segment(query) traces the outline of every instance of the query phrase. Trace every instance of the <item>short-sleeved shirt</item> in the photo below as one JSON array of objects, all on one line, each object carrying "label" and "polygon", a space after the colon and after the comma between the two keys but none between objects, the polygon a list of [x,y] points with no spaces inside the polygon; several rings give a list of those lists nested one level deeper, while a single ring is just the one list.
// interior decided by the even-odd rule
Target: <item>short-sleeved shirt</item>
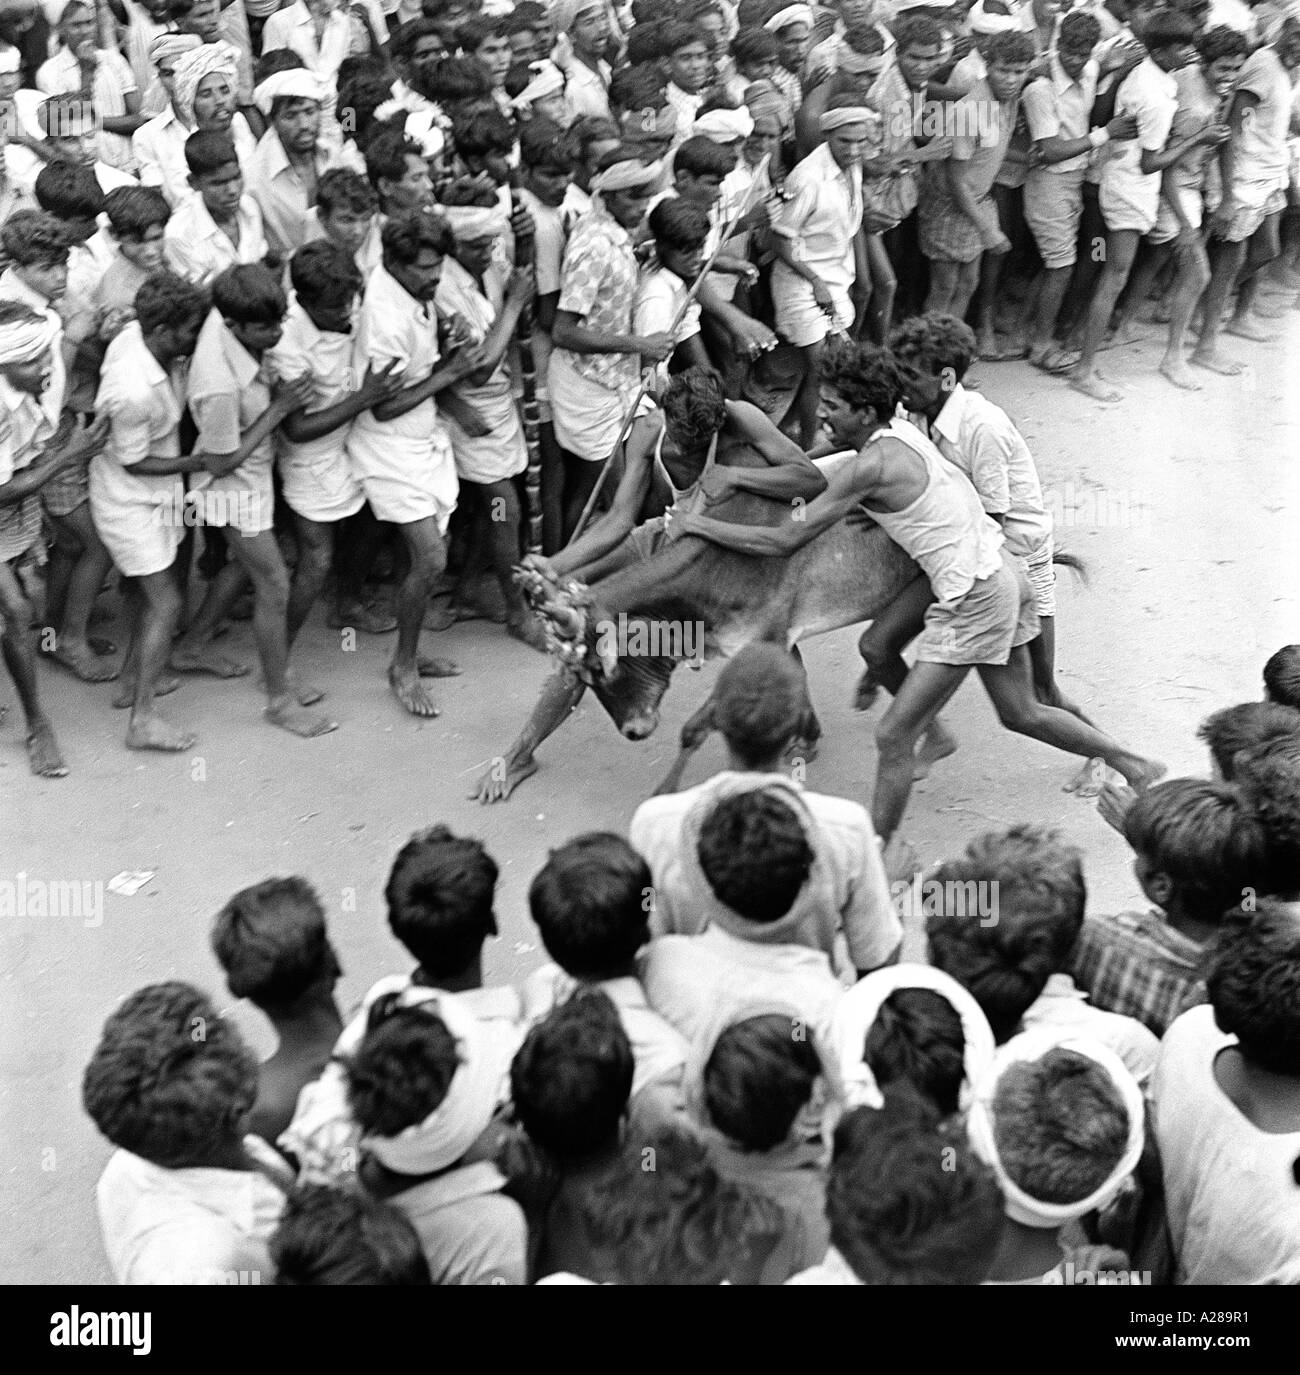
[{"label": "short-sleeved shirt", "polygon": [[90,468],[92,511],[99,507],[152,506],[174,497],[183,484],[180,475],[141,475],[131,470],[150,455],[175,456],[180,454],[179,427],[182,411],[179,369],[169,376],[145,344],[139,323],[131,320],[110,342],[104,360],[95,406],[96,413],[109,416],[111,428],[103,451],[92,458]]},{"label": "short-sleeved shirt", "polygon": [[528,211],[534,223],[534,262],[537,296],[542,297],[557,293],[560,289],[563,258],[573,217],[567,214],[564,207],[545,206],[529,189],[523,188],[518,193],[521,202]]},{"label": "short-sleeved shirt", "polygon": [[1043,991],[1022,1018],[1022,1029],[1042,1031],[1063,1038],[1078,1036],[1098,1040],[1120,1057],[1139,1083],[1145,1085],[1156,1062],[1159,1042],[1152,1032],[1134,1018],[1113,1013],[1090,1005],[1086,994],[1077,988],[1069,974],[1059,971],[1050,976]]},{"label": "short-sleeved shirt", "polygon": [[[54,432],[54,427],[35,398],[14,388],[4,376],[0,374],[0,489],[35,460]],[[36,491],[17,502],[0,505],[0,560],[13,559],[26,552],[40,538],[41,518],[40,492]]]},{"label": "short-sleeved shirt", "polygon": [[[580,315],[586,328],[599,333],[630,334],[632,312],[638,281],[638,271],[631,237],[598,202],[578,221],[568,242],[563,259],[558,310]],[[557,348],[555,354],[564,357],[579,375],[613,391],[636,387],[639,375],[639,360],[636,354],[579,353]]]},{"label": "short-sleeved shirt", "polygon": [[261,47],[263,54],[285,48],[297,54],[307,69],[332,86],[336,80],[339,67],[352,50],[352,25],[348,11],[343,8],[334,9],[326,16],[324,31],[318,39],[313,15],[302,0],[297,0],[292,4],[269,15],[263,28]]},{"label": "short-sleeved shirt", "polygon": [[979,393],[965,389],[960,383],[955,386],[941,411],[930,425],[930,437],[943,456],[971,479],[986,512],[1005,517],[1002,526],[1008,552],[1024,558],[1042,549],[1053,533],[1052,517],[1046,510],[1037,468],[1025,440],[1007,413]]},{"label": "short-sleeved shirt", "polygon": [[107,267],[96,285],[92,298],[95,308],[102,312],[117,309],[133,309],[137,292],[149,275],[118,252]]},{"label": "short-sleeved shirt", "polygon": [[[212,309],[202,327],[188,373],[187,394],[190,410],[198,430],[197,451],[227,455],[240,447],[242,434],[266,411],[271,399],[267,368],[244,349],[225,324],[219,312]],[[191,490],[256,504],[268,500],[274,452],[272,439],[268,436],[237,469],[219,478],[205,472],[191,475]],[[269,529],[271,512],[253,509],[254,520]]]},{"label": "short-sleeved shirt", "polygon": [[[127,115],[126,97],[138,90],[136,77],[127,61],[116,50],[98,49],[92,91],[96,113],[102,117],[118,118]],[[36,77],[37,88],[47,95],[78,94],[82,88],[80,64],[70,49],[63,48],[40,67]],[[101,130],[99,136],[100,157],[112,166],[128,171],[134,170],[135,162],[131,137]]]},{"label": "short-sleeved shirt", "polygon": [[[1037,143],[1055,137],[1070,140],[1086,137],[1089,133],[1091,108],[1095,99],[1099,72],[1098,64],[1091,60],[1085,64],[1078,80],[1071,80],[1054,54],[1050,61],[1049,73],[1029,82],[1020,96],[1031,139]],[[1062,173],[1076,171],[1087,166],[1091,152],[1086,151],[1056,163],[1042,164],[1041,170]]]},{"label": "short-sleeved shirt", "polygon": [[0,300],[17,301],[44,316],[58,327],[51,345],[51,370],[49,382],[38,402],[54,428],[58,425],[65,400],[67,382],[63,346],[63,330],[61,318],[50,299],[30,286],[20,278],[12,266],[0,273]]},{"label": "short-sleeved shirt", "polygon": [[[1179,143],[1214,122],[1219,113],[1220,99],[1207,83],[1201,64],[1195,63],[1174,73],[1178,94],[1178,104],[1171,126],[1169,143]],[[1200,191],[1210,183],[1207,201],[1211,204],[1218,203],[1221,180],[1216,149],[1202,143],[1188,150],[1173,166],[1172,173],[1178,187]]]},{"label": "short-sleeved shirt", "polygon": [[[173,208],[180,206],[193,192],[188,180],[189,173],[184,154],[186,141],[194,131],[181,122],[170,103],[164,111],[145,122],[131,137],[135,160],[138,164],[140,184],[158,187]],[[256,143],[244,116],[236,112],[229,129],[241,167],[247,166],[254,152]]]},{"label": "short-sleeved shirt", "polygon": [[609,65],[602,60],[598,62],[598,72],[594,70],[574,55],[565,66],[567,81],[565,94],[570,108],[576,117],[593,116],[609,119],[611,115],[608,95],[611,73]]},{"label": "short-sleeved shirt", "polygon": [[1253,208],[1262,205],[1277,190],[1286,188],[1289,182],[1288,137],[1293,92],[1287,72],[1273,47],[1262,47],[1250,55],[1237,80],[1237,91],[1257,96],[1258,102],[1249,119],[1242,120],[1234,135],[1234,184],[1226,190],[1236,204]]},{"label": "short-sleeved shirt", "polygon": [[1161,173],[1142,173],[1141,160],[1143,151],[1160,151],[1167,144],[1177,106],[1177,85],[1172,74],[1162,71],[1148,56],[1121,82],[1115,104],[1115,116],[1133,115],[1138,123],[1136,139],[1107,144],[1100,170],[1103,193],[1109,184],[1124,202],[1148,204],[1153,221],[1159,202]]},{"label": "short-sleeved shirt", "polygon": [[1174,1020],[1189,1007],[1205,1001],[1204,948],[1173,928],[1159,912],[1127,912],[1116,915],[1089,916],[1084,922],[1073,954],[1072,975],[1097,1008],[1136,1018],[1160,1037]]},{"label": "short-sleeved shirt", "polygon": [[[272,125],[258,142],[252,158],[244,168],[247,189],[261,210],[264,232],[270,250],[285,259],[306,242],[309,229],[308,213],[313,208],[308,189],[290,162],[276,129]],[[316,174],[318,178],[332,166],[333,160],[327,148],[318,143],[315,153]]]},{"label": "short-sleeved shirt", "polygon": [[[335,405],[357,386],[354,359],[355,338],[351,333],[324,332],[315,325],[297,300],[292,300],[286,315],[280,340],[267,354],[271,372],[277,379],[288,380],[310,375],[316,392],[306,408],[308,413],[327,409]],[[287,462],[312,463],[321,458],[337,458],[344,453],[350,421],[314,440],[291,441],[280,431],[275,444]]]},{"label": "short-sleeved shirt", "polygon": [[269,252],[260,209],[252,196],[246,193],[241,198],[237,214],[240,235],[238,246],[215,222],[199,194],[195,193],[186,198],[169,219],[164,232],[164,254],[170,269],[198,286],[206,286],[221,272],[230,267],[263,261]]},{"label": "short-sleeved shirt", "polygon": [[861,228],[863,211],[861,166],[842,169],[834,160],[828,144],[821,144],[792,170],[785,183],[785,199],[772,221],[772,232],[792,241],[801,250],[803,263],[831,287],[846,290],[851,287],[857,274],[853,240]]}]

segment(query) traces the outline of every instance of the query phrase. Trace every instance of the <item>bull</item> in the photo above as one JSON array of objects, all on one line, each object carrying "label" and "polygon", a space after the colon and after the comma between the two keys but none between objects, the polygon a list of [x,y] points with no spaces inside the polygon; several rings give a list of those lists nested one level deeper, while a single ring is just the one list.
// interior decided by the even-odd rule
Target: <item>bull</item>
[{"label": "bull", "polygon": [[[681,655],[622,653],[608,629],[625,617],[627,623],[703,624],[705,657],[729,657],[750,642],[766,641],[796,654],[803,639],[876,618],[922,572],[880,528],[868,522],[845,521],[835,525],[789,557],[757,557],[731,552],[692,535],[681,537],[644,561],[632,562],[590,582],[559,583],[527,564],[519,573],[522,589],[546,627],[551,649],[561,666],[547,681],[529,719],[508,752],[489,767],[473,795],[486,803],[504,800],[537,769],[535,750],[564,720],[590,688],[625,738],[644,741],[657,729],[661,704]],[[765,526],[800,517],[787,503],[747,492],[733,492],[709,510],[722,521]],[[710,732],[708,702],[683,727],[680,754],[661,790],[674,786],[690,757]],[[728,454],[728,464],[755,467],[763,461],[741,445]],[[805,753],[814,750],[821,728],[811,713],[803,732]],[[828,474],[851,454],[826,459],[819,466]],[[663,644],[673,636],[648,634],[645,642]]]}]

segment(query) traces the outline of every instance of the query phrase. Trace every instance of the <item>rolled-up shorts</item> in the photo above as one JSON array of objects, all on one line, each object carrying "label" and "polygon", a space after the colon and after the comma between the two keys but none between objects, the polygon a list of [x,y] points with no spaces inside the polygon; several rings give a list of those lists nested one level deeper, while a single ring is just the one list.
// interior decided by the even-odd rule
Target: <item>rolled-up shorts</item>
[{"label": "rolled-up shorts", "polygon": [[186,502],[194,509],[189,522],[213,528],[232,528],[247,538],[272,530],[275,500],[270,464],[257,470],[240,472],[239,481],[231,482],[229,478],[220,478],[204,488],[190,490],[186,495]]},{"label": "rolled-up shorts", "polygon": [[18,501],[0,506],[0,562],[16,561],[40,544],[42,528],[41,501],[39,493],[32,493]]},{"label": "rolled-up shorts", "polygon": [[617,444],[633,395],[603,386],[578,372],[562,351],[552,352],[549,367],[549,385],[552,421],[557,442],[563,449],[581,459],[592,462],[602,462],[612,454]]},{"label": "rolled-up shorts", "polygon": [[89,499],[88,471],[84,463],[64,470],[42,486],[40,493],[45,510],[53,517],[68,516]]},{"label": "rolled-up shorts", "polygon": [[1144,236],[1155,226],[1159,205],[1159,176],[1155,175],[1155,187],[1148,188],[1144,183],[1148,178],[1119,176],[1103,177],[1099,189],[1099,203],[1105,225],[1109,232],[1134,231]]},{"label": "rolled-up shorts", "polygon": [[1226,242],[1242,242],[1252,237],[1268,217],[1281,212],[1286,208],[1286,192],[1281,188],[1271,193],[1262,205],[1238,208],[1226,229],[1216,236]]},{"label": "rolled-up shorts", "polygon": [[[922,196],[918,209],[918,240],[921,252],[928,260],[966,264],[977,260],[985,250],[975,223],[959,210],[954,200],[944,195],[932,193]],[[982,198],[981,204],[987,207],[993,204],[991,194]]]},{"label": "rolled-up shorts", "polygon": [[1024,198],[1025,217],[1046,268],[1050,270],[1073,266],[1077,259],[1077,242],[1083,204],[1083,182],[1087,168],[1081,167],[1071,171],[1058,172],[1040,168],[1031,170],[1025,183]]},{"label": "rolled-up shorts", "polygon": [[169,492],[160,492],[155,502],[118,502],[105,498],[92,476],[90,496],[91,516],[100,538],[118,571],[125,577],[145,577],[164,571],[174,564],[184,532],[184,485],[178,480]]},{"label": "rolled-up shorts", "polygon": [[848,330],[854,319],[854,309],[847,290],[828,283],[834,306],[834,320],[816,303],[811,285],[791,273],[785,272],[778,276],[774,268],[772,279],[772,292],[775,315],[775,331],[795,347],[807,347],[823,341],[829,333]]},{"label": "rolled-up shorts", "polygon": [[1054,541],[1049,537],[1044,544],[1023,558],[1026,575],[1034,594],[1035,610],[1039,617],[1054,617],[1056,613],[1055,591],[1056,583],[1055,566],[1053,562]]},{"label": "rolled-up shorts", "polygon": [[1039,619],[1034,607],[1034,594],[1022,562],[1003,551],[1001,568],[987,578],[977,580],[965,596],[953,606],[935,602],[926,609],[924,629],[917,643],[917,661],[959,666],[1006,665],[1013,648],[1029,642],[1039,634]]},{"label": "rolled-up shorts", "polygon": [[310,458],[299,455],[281,457],[279,461],[283,495],[286,503],[297,515],[314,522],[333,523],[355,514],[366,503],[362,484],[353,473],[341,445],[338,451]]}]

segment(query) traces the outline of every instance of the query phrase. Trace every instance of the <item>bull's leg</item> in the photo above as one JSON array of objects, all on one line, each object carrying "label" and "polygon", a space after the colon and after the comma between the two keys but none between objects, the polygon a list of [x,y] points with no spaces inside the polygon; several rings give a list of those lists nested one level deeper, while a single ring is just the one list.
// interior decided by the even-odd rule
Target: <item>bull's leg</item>
[{"label": "bull's leg", "polygon": [[537,771],[534,753],[541,743],[560,726],[577,705],[585,691],[585,684],[563,671],[555,671],[543,685],[541,694],[521,733],[505,755],[494,759],[480,779],[471,797],[487,804],[507,800],[520,783]]},{"label": "bull's leg", "polygon": [[652,795],[657,796],[679,791],[682,777],[690,761],[714,729],[712,712],[713,700],[711,696],[685,723],[681,732],[679,753],[668,773]]}]

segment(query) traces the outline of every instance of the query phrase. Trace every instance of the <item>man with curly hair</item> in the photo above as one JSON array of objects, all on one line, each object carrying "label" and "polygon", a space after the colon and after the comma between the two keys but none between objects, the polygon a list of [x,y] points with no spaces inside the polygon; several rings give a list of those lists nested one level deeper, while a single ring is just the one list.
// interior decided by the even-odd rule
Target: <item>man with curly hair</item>
[{"label": "man with curly hair", "polygon": [[208,997],[188,984],[174,981],[147,986],[128,997],[108,1019],[82,1080],[82,1103],[99,1131],[116,1147],[96,1187],[103,1242],[116,1280],[123,1284],[206,1284],[271,1282],[274,1275],[266,1244],[279,1218],[293,1175],[279,1155],[243,1130],[257,1091],[257,1064],[233,1024],[222,1018]]}]

